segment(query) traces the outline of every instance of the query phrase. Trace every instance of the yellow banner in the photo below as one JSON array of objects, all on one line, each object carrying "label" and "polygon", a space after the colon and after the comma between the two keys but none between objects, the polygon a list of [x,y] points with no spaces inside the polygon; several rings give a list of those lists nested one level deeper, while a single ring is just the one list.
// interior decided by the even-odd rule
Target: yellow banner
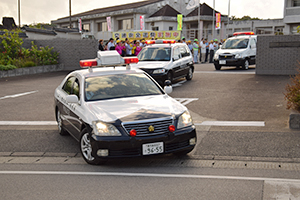
[{"label": "yellow banner", "polygon": [[127,32],[113,32],[113,37],[115,41],[118,37],[120,40],[124,40],[127,38],[130,40],[139,40],[143,39],[147,40],[151,40],[152,38],[157,39],[170,39],[179,40],[181,31],[131,31]]}]

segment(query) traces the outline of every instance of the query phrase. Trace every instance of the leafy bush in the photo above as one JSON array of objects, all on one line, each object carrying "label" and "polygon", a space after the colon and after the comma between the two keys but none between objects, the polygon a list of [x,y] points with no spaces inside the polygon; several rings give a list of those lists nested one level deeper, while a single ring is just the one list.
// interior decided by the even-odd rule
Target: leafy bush
[{"label": "leafy bush", "polygon": [[[291,77],[291,84],[287,84],[285,88],[286,92],[284,95],[285,95],[285,99],[287,100],[287,104],[286,108],[289,109],[293,109],[299,111],[300,111],[300,68],[297,69],[298,74],[297,74],[293,77]],[[300,64],[299,60],[298,63]]]},{"label": "leafy bush", "polygon": [[0,65],[0,71],[6,71],[14,69],[18,68],[17,67],[13,65]]},{"label": "leafy bush", "polygon": [[32,47],[29,49],[22,48],[23,40],[19,37],[18,32],[13,32],[5,31],[6,34],[0,35],[0,39],[2,39],[0,50],[0,65],[13,65],[18,68],[35,66],[44,65],[58,64],[59,52],[53,51],[53,47],[49,48],[48,46],[44,47],[37,47],[33,42],[31,43]]}]

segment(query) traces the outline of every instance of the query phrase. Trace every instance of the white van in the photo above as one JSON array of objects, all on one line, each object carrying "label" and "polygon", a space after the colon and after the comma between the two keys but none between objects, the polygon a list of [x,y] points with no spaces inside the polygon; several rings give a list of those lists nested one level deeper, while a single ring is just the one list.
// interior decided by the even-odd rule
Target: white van
[{"label": "white van", "polygon": [[225,43],[221,46],[221,48],[216,51],[214,55],[214,65],[216,70],[220,70],[222,66],[233,66],[240,67],[241,65],[242,69],[243,69],[247,70],[251,64],[255,64],[256,56],[256,50],[257,36],[252,32],[240,32],[238,33],[234,33],[234,36],[227,39]]}]

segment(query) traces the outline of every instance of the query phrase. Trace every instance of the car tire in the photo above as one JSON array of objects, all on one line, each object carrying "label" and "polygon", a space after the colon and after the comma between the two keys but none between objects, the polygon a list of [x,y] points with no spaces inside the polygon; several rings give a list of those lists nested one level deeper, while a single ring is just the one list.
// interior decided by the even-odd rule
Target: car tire
[{"label": "car tire", "polygon": [[194,148],[194,146],[192,149],[184,150],[177,152],[174,153],[174,155],[179,156],[184,156],[191,152]]},{"label": "car tire", "polygon": [[243,64],[242,67],[243,70],[248,70],[249,68],[249,61],[246,59]]},{"label": "car tire", "polygon": [[62,121],[60,112],[57,108],[56,119],[57,121],[59,134],[63,136],[69,135],[69,133],[65,130],[64,129],[62,125]]},{"label": "car tire", "polygon": [[221,66],[217,64],[214,65],[216,70],[220,70],[221,68]]},{"label": "car tire", "polygon": [[193,71],[192,67],[189,67],[188,73],[187,73],[186,77],[187,81],[192,80],[193,76]]},{"label": "car tire", "polygon": [[170,80],[172,84],[173,80],[173,75],[171,71],[170,70],[167,74],[167,79],[165,80]]},{"label": "car tire", "polygon": [[107,161],[99,158],[97,158],[95,157],[92,152],[92,148],[90,140],[90,134],[86,128],[84,128],[81,133],[80,142],[79,141],[80,147],[80,151],[82,155],[82,156],[87,163],[92,165],[96,165],[103,164]]}]

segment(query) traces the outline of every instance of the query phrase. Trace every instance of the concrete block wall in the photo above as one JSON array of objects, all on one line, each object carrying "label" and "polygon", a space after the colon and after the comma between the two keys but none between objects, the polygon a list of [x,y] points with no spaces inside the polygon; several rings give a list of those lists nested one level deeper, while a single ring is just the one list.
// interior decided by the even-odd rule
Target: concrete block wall
[{"label": "concrete block wall", "polygon": [[[54,47],[54,50],[59,52],[60,53],[59,58],[59,63],[64,65],[64,70],[69,70],[69,71],[73,70],[80,69],[79,61],[83,59],[92,59],[96,58],[98,49],[98,42],[97,40],[87,39],[78,40],[66,39],[56,38],[58,39],[46,40],[34,40],[34,42],[38,47],[41,46],[46,47],[44,46]],[[23,45],[24,48],[30,48],[31,46],[31,41],[33,40],[29,40],[25,39]]]},{"label": "concrete block wall", "polygon": [[269,36],[265,36],[259,35],[257,38],[257,46],[256,69],[256,74],[261,75],[293,75],[297,73],[296,69],[300,66],[298,62],[300,59],[300,46],[295,45],[294,47],[270,47],[270,45],[278,44],[283,45],[287,43],[300,43],[300,35],[287,35]]}]

